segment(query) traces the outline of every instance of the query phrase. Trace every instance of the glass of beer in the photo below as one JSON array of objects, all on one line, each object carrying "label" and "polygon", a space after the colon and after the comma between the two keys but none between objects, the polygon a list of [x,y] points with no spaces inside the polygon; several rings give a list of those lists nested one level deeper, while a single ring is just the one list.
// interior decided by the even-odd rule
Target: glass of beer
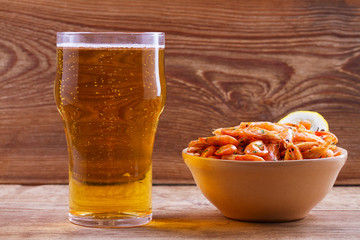
[{"label": "glass of beer", "polygon": [[56,103],[64,124],[69,156],[69,220],[75,224],[94,227],[126,227],[143,225],[151,221],[152,217],[151,190],[152,186],[152,156],[154,140],[159,118],[164,106],[166,90],[166,84],[164,74],[164,33],[154,32],[132,33],[108,32],[59,32],[57,36],[57,72],[54,91]]}]

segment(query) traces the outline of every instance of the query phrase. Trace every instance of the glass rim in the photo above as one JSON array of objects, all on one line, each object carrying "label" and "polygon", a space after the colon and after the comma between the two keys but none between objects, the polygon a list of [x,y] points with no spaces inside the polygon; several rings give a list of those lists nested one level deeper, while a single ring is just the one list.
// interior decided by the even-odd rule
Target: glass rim
[{"label": "glass rim", "polygon": [[161,35],[165,35],[165,33],[163,32],[116,32],[111,31],[107,32],[57,32],[57,35],[155,35],[159,36]]},{"label": "glass rim", "polygon": [[56,43],[57,47],[72,47],[111,48],[115,47],[150,48],[165,48],[165,33],[161,32],[57,32],[57,38]]}]

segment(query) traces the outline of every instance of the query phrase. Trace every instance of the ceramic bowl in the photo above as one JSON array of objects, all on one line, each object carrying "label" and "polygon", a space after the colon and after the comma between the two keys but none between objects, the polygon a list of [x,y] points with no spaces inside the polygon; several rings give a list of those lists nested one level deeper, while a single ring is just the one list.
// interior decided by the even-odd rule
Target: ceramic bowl
[{"label": "ceramic bowl", "polygon": [[224,216],[233,219],[245,221],[266,222],[278,222],[298,220],[304,218],[312,208],[322,200],[332,188],[337,177],[347,158],[347,150],[341,149],[342,153],[340,156],[328,158],[272,162],[268,161],[264,162],[239,161],[231,160],[223,160],[204,158],[191,155],[184,149],[182,153],[183,159],[190,170],[197,185],[207,199],[216,207],[221,211]]}]

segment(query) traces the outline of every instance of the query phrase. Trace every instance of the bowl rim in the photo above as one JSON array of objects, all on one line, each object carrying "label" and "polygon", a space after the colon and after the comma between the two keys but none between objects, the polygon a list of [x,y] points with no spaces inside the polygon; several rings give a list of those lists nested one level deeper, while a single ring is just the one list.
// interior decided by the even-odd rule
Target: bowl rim
[{"label": "bowl rim", "polygon": [[235,163],[250,164],[287,164],[296,163],[313,162],[317,162],[322,161],[320,162],[327,161],[339,161],[339,158],[346,158],[348,154],[348,152],[345,148],[338,147],[341,151],[342,152],[340,155],[332,157],[324,158],[311,159],[295,160],[275,161],[244,161],[234,160],[218,159],[195,156],[186,152],[186,150],[189,148],[187,147],[182,150],[182,154],[184,155],[184,154],[194,158],[213,162],[227,162],[232,163],[237,162]]}]

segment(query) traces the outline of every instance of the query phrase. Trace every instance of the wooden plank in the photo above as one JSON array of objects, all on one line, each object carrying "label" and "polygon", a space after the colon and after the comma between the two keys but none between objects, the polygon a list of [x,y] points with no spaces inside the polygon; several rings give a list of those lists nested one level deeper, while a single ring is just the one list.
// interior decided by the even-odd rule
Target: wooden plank
[{"label": "wooden plank", "polygon": [[252,121],[263,120],[276,121],[289,112],[300,109],[319,111],[328,121],[332,130],[340,139],[339,145],[349,150],[349,159],[338,179],[337,184],[360,184],[360,139],[356,130],[360,128],[360,72],[358,67],[360,63],[360,5],[358,1],[339,1],[335,0],[305,1],[260,0],[256,1],[181,0],[169,1],[122,1],[108,0],[99,2],[79,0],[69,1],[22,0],[18,1],[2,0],[0,6],[0,81],[0,183],[67,183],[67,161],[66,144],[61,122],[54,103],[52,90],[55,73],[55,32],[60,31],[162,31],[166,33],[166,74],[168,89],[166,107],[160,122],[154,150],[154,181],[158,183],[193,183],[191,175],[182,160],[180,153],[190,140],[200,136],[208,136],[213,128],[236,125],[241,121]]},{"label": "wooden plank", "polygon": [[250,223],[231,220],[223,217],[219,211],[206,200],[195,186],[155,186],[153,191],[154,221],[146,226],[134,228],[120,229],[103,229],[87,228],[74,225],[67,221],[67,186],[61,185],[28,186],[12,185],[0,185],[0,238],[7,239],[98,239],[100,235],[102,239],[124,238],[129,239],[201,239],[205,238],[218,239],[251,238],[260,239],[357,239],[360,235],[360,187],[335,187],[323,201],[303,220],[285,223]]}]

